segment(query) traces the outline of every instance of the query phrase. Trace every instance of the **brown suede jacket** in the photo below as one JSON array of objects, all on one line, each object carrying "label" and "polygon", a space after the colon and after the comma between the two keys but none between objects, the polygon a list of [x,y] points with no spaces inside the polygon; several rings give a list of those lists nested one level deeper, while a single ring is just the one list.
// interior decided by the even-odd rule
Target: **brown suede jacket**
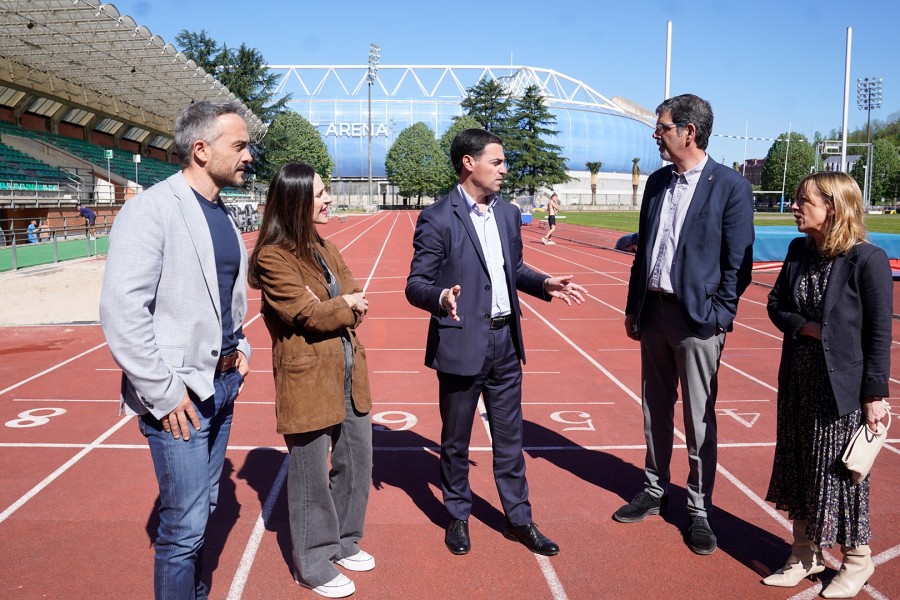
[{"label": "brown suede jacket", "polygon": [[[330,298],[327,283],[319,265],[305,265],[294,255],[279,247],[267,246],[260,251],[257,258],[258,276],[262,293],[262,314],[272,339],[272,358],[276,395],[277,430],[279,434],[301,433],[320,430],[343,422],[345,417],[344,388],[344,356],[340,333],[348,330],[353,346],[352,398],[355,409],[365,414],[371,410],[371,402],[365,349],[358,339],[355,329],[360,320],[342,297]],[[334,244],[326,240],[320,254],[339,282],[341,293],[353,293],[361,290]]]}]

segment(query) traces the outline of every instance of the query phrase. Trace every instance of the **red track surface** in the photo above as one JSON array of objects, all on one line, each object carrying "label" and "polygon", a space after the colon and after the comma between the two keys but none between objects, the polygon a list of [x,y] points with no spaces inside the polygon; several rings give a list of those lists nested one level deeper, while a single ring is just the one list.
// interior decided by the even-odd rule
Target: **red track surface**
[{"label": "red track surface", "polygon": [[[629,525],[614,523],[609,515],[641,488],[644,449],[640,406],[638,346],[623,335],[622,310],[631,256],[609,250],[618,234],[561,225],[555,246],[542,246],[537,225],[524,228],[525,260],[534,268],[555,274],[570,273],[592,293],[585,306],[571,307],[524,297],[526,348],[524,394],[528,474],[536,522],[563,548],[556,558],[537,557],[501,536],[503,517],[492,478],[489,437],[484,427],[474,428],[471,477],[476,499],[471,523],[472,553],[452,557],[443,546],[445,515],[440,501],[436,448],[440,439],[435,375],[422,364],[428,315],[408,305],[403,294],[416,213],[388,212],[331,222],[322,232],[337,244],[370,299],[370,313],[360,333],[368,351],[376,427],[373,483],[363,547],[377,557],[376,570],[354,575],[358,598],[813,598],[821,585],[807,581],[792,589],[766,588],[758,580],[782,565],[788,553],[788,522],[765,502],[775,434],[775,385],[781,338],[765,316],[766,287],[752,285],[742,300],[734,333],[729,334],[722,362],[719,403],[719,472],[711,521],[719,539],[719,550],[707,558],[693,555],[684,544],[686,455],[682,445],[673,456],[672,514]],[[0,598],[148,598],[152,596],[152,548],[157,490],[149,453],[132,419],[117,416],[118,374],[98,326],[0,328],[0,456]],[[282,438],[275,434],[269,337],[257,314],[259,295],[251,293],[251,312],[245,330],[254,347],[253,370],[237,406],[219,507],[213,517],[205,554],[212,598],[278,599],[318,597],[294,584],[290,574],[287,509],[279,475],[286,456]],[[860,597],[900,598],[899,449],[897,429],[874,467],[871,505],[877,570]],[[772,283],[774,272],[753,277],[756,282]],[[897,384],[900,361],[894,354],[893,382]]]}]

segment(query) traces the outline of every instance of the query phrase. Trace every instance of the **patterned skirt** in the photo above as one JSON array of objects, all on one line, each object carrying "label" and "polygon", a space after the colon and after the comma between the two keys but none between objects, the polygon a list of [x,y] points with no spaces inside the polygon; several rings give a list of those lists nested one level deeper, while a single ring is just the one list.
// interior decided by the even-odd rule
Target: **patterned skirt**
[{"label": "patterned skirt", "polygon": [[766,500],[774,503],[777,509],[786,511],[791,520],[806,520],[809,539],[822,546],[830,547],[836,544],[855,546],[868,544],[870,537],[869,510],[869,476],[858,485],[851,484],[848,472],[840,460],[843,452],[862,419],[861,409],[839,418],[829,379],[821,343],[813,338],[799,337],[793,358],[788,388],[778,392],[777,436],[773,469]]}]

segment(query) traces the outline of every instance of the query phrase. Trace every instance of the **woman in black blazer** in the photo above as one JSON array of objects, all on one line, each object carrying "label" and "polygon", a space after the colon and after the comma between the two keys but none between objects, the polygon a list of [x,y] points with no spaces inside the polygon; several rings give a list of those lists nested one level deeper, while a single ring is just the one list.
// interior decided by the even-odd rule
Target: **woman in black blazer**
[{"label": "woman in black blazer", "polygon": [[841,543],[844,559],[839,572],[821,594],[827,598],[853,598],[875,570],[869,547],[869,478],[854,486],[840,458],[853,432],[864,422],[873,429],[888,415],[882,398],[888,395],[892,314],[892,275],[886,252],[866,241],[862,196],[855,180],[843,173],[819,172],[802,179],[791,207],[799,231],[807,236],[792,241],[781,271],[768,299],[769,318],[785,334],[779,371],[777,438],[773,469],[767,498],[793,520],[794,539],[790,558],[783,568],[762,580],[767,585],[792,587],[808,576],[825,570],[821,547]]}]

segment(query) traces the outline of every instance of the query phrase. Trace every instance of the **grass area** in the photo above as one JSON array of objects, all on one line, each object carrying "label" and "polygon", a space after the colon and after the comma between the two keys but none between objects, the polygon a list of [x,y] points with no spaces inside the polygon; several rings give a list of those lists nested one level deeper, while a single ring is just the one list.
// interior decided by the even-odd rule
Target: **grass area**
[{"label": "grass area", "polygon": [[[592,212],[569,211],[560,213],[566,216],[565,223],[583,225],[625,232],[634,232],[638,230],[638,223],[639,213],[635,211],[617,211]],[[867,215],[866,222],[870,232],[900,234],[900,215]],[[754,225],[759,226],[795,226],[794,218],[789,214],[767,213],[756,213],[754,217]]]},{"label": "grass area", "polygon": [[[57,242],[46,242],[35,244],[18,245],[15,247],[16,267],[21,268],[54,263],[57,259],[61,261],[87,257],[107,253],[109,244],[108,237],[99,237],[95,240],[88,240],[84,238]],[[13,246],[0,247],[0,272],[13,270]]]}]

